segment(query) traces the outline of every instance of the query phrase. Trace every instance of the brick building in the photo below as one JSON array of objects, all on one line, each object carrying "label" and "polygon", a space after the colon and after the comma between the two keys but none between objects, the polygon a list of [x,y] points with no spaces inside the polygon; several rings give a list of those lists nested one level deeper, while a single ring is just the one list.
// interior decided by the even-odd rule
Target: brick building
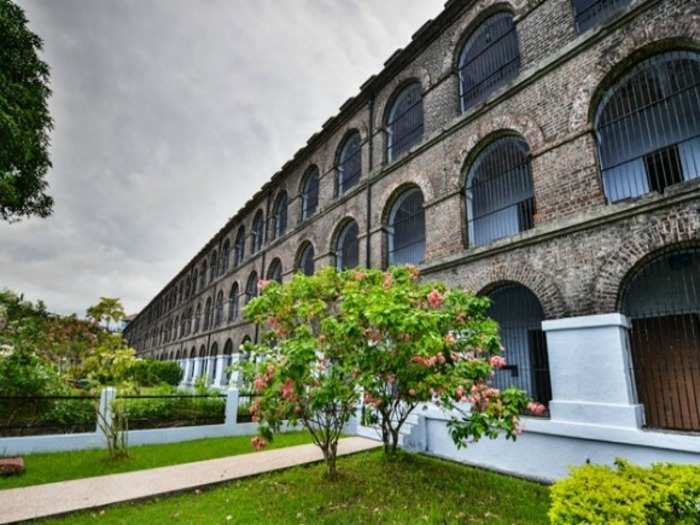
[{"label": "brick building", "polygon": [[[496,377],[498,383],[515,383],[550,406],[549,419],[530,422],[529,452],[546,451],[554,439],[566,452],[549,466],[534,470],[477,455],[468,459],[497,468],[546,477],[560,475],[563,464],[591,458],[573,452],[582,439],[605,460],[617,453],[643,461],[656,457],[700,460],[700,391],[700,5],[690,0],[449,0],[441,14],[421,27],[406,47],[393,53],[380,73],[371,77],[205,246],[130,323],[125,333],[140,354],[181,361],[187,383],[202,374],[218,386],[226,383],[225,365],[237,359],[240,343],[256,337],[256,327],[241,320],[242,304],[257,292],[258,278],[288,279],[295,271],[311,272],[323,265],[384,267],[393,263],[418,263],[424,276],[491,296],[510,366]],[[441,444],[442,430],[423,421],[423,437]],[[433,452],[458,457],[458,452]]]}]

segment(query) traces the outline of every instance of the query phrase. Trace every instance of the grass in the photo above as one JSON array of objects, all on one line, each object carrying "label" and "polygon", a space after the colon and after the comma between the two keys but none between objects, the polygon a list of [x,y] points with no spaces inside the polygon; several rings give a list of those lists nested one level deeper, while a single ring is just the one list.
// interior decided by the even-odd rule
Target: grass
[{"label": "grass", "polygon": [[323,479],[323,466],[318,464],[237,481],[208,490],[191,492],[144,502],[115,506],[96,512],[87,512],[41,523],[72,525],[91,524],[224,524],[442,524],[547,524],[546,514],[549,504],[549,489],[539,484],[423,456],[402,454],[394,461],[385,460],[381,451],[373,451],[339,459],[340,480],[332,484]]},{"label": "grass", "polygon": [[[25,455],[26,472],[19,476],[4,478],[0,477],[0,490],[19,487],[138,470],[204,460],[255,452],[250,443],[251,436],[237,436],[233,437],[205,439],[179,443],[130,447],[128,458],[120,460],[111,460],[106,451],[97,449],[69,452]],[[278,434],[268,448],[277,448],[302,444],[311,442],[310,436],[304,432]]]}]

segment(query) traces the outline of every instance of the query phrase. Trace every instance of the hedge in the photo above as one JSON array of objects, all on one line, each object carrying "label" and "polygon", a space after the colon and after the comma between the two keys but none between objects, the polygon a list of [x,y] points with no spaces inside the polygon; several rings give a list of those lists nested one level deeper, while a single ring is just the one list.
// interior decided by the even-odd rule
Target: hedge
[{"label": "hedge", "polygon": [[179,364],[173,361],[161,361],[149,359],[142,359],[135,362],[130,368],[128,374],[130,379],[140,386],[148,387],[164,384],[175,386],[179,384],[182,378],[182,370]]},{"label": "hedge", "polygon": [[653,524],[662,525],[677,524],[688,525],[700,523],[700,467],[688,465],[656,464],[648,468],[636,466],[624,460],[617,459],[614,467],[599,465],[586,465],[572,469],[571,476],[556,483],[551,490],[552,504],[549,515],[552,525],[600,524],[611,525],[644,525]]}]

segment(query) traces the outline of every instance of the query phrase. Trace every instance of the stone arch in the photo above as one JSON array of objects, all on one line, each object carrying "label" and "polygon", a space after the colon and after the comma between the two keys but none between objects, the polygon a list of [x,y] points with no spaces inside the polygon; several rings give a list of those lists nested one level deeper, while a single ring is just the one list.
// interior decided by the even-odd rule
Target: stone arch
[{"label": "stone arch", "polygon": [[381,225],[386,225],[387,219],[390,209],[397,197],[410,188],[416,188],[420,189],[423,195],[424,203],[430,203],[436,196],[431,180],[425,175],[421,173],[413,175],[406,180],[396,181],[386,187],[378,198],[377,215],[376,219],[379,220]]},{"label": "stone arch", "polygon": [[605,259],[598,269],[593,281],[592,298],[592,308],[595,313],[608,313],[617,311],[625,282],[630,273],[653,258],[659,251],[676,246],[680,247],[691,244],[696,245],[700,242],[700,222],[681,216],[673,219],[673,224],[666,224],[656,221],[652,222],[649,227],[643,230],[628,232],[629,238],[614,250],[610,256]]},{"label": "stone arch", "polygon": [[696,6],[685,6],[682,13],[677,16],[669,16],[664,19],[627,34],[622,41],[615,42],[601,51],[598,60],[593,64],[589,73],[580,81],[573,84],[575,90],[571,97],[572,107],[569,119],[569,132],[573,133],[587,128],[601,90],[630,65],[660,51],[676,47],[700,48],[700,9]]},{"label": "stone arch", "polygon": [[429,73],[427,69],[418,65],[414,65],[405,69],[388,83],[384,88],[384,92],[388,94],[377,108],[375,115],[375,129],[379,130],[384,128],[389,113],[394,102],[404,87],[414,82],[420,83],[424,94],[432,87],[432,81]]},{"label": "stone arch", "polygon": [[348,215],[337,221],[332,231],[331,238],[330,236],[328,247],[329,248],[328,253],[335,254],[336,250],[336,245],[339,238],[345,227],[352,222],[357,224],[359,233],[357,237],[361,237],[364,233],[361,222],[354,217]]},{"label": "stone arch", "polygon": [[509,264],[491,264],[482,266],[480,271],[470,272],[463,287],[481,295],[487,294],[501,286],[515,283],[528,288],[539,300],[544,311],[546,319],[554,319],[565,317],[568,311],[563,295],[559,288],[551,278],[536,270],[528,264]]}]

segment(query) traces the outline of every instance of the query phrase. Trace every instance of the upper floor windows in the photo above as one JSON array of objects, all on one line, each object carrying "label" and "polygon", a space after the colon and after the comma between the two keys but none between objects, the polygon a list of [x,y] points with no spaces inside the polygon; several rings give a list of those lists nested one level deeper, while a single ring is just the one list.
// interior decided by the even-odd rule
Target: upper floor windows
[{"label": "upper floor windows", "polygon": [[485,19],[466,41],[459,57],[460,96],[462,112],[482,102],[497,88],[503,85],[517,76],[520,66],[520,54],[517,34],[512,14],[505,12],[499,12]]},{"label": "upper floor windows", "polygon": [[267,279],[270,280],[275,281],[281,284],[282,282],[282,267],[281,263],[279,259],[274,259],[271,263],[268,269],[267,275]]},{"label": "upper floor windows", "polygon": [[217,251],[214,251],[211,256],[210,262],[209,273],[210,271],[209,278],[209,283],[213,282],[217,275],[217,269],[219,264],[218,255]]},{"label": "upper floor windows", "polygon": [[245,257],[245,226],[240,226],[237,233],[234,245],[234,267],[239,266],[243,261]]},{"label": "upper floor windows", "polygon": [[221,257],[221,273],[226,274],[229,268],[230,252],[230,244],[228,238],[224,243],[222,252]]},{"label": "upper floor windows", "polygon": [[285,234],[287,226],[287,220],[288,202],[287,193],[283,191],[276,198],[273,210],[272,239],[275,239],[281,237]]},{"label": "upper floor windows", "polygon": [[305,275],[310,276],[314,274],[315,270],[315,255],[313,245],[309,242],[305,242],[302,246],[298,259],[297,266],[297,270],[301,272]]},{"label": "upper floor windows", "polygon": [[206,284],[207,272],[207,261],[205,260],[202,264],[202,268],[200,273],[199,282],[199,290],[203,290]]},{"label": "upper floor windows", "polygon": [[534,222],[534,196],[528,144],[518,137],[505,137],[496,140],[483,149],[475,159],[468,173],[466,184],[466,197],[469,241],[472,246],[480,246],[531,228]]},{"label": "upper floor windows", "polygon": [[252,272],[249,277],[246,283],[245,293],[246,295],[245,303],[247,303],[254,298],[257,297],[257,293],[258,289],[257,287],[258,281],[257,272]]},{"label": "upper floor windows", "polygon": [[234,283],[230,289],[229,298],[229,311],[228,320],[232,321],[237,319],[239,315],[239,288],[238,283]]},{"label": "upper floor windows", "polygon": [[573,0],[573,7],[576,26],[578,32],[583,32],[601,22],[607,19],[620,9],[630,4],[631,0]]},{"label": "upper floor windows", "polygon": [[652,191],[662,192],[670,185],[700,177],[700,54],[687,51],[674,51],[655,56],[640,63],[605,93],[597,110],[594,123],[605,195],[610,202],[636,197]]},{"label": "upper floor windows", "polygon": [[356,221],[349,221],[343,228],[340,233],[337,240],[335,249],[336,253],[336,266],[339,271],[354,268],[359,265],[359,243],[358,239],[359,229]]},{"label": "upper floor windows", "polygon": [[408,264],[419,264],[424,258],[426,237],[425,228],[425,216],[423,206],[423,195],[419,188],[414,187],[403,192],[393,205],[389,215],[388,225],[389,233],[388,237],[389,243],[388,249],[389,263],[393,265]]},{"label": "upper floor windows", "polygon": [[251,236],[251,253],[253,254],[258,252],[262,249],[264,240],[264,220],[262,210],[259,210],[256,214],[253,221]]},{"label": "upper floor windows", "polygon": [[337,158],[337,163],[336,196],[342,195],[359,182],[362,171],[362,152],[361,147],[362,143],[360,133],[354,130],[343,141],[338,151]]},{"label": "upper floor windows", "polygon": [[303,178],[301,193],[301,219],[302,221],[316,214],[319,202],[319,169],[315,166],[311,166],[306,172]]},{"label": "upper floor windows", "polygon": [[214,327],[220,326],[223,321],[224,300],[224,296],[223,291],[219,291],[217,295],[214,317]]},{"label": "upper floor windows", "polygon": [[422,139],[424,126],[423,97],[421,84],[417,82],[412,82],[404,88],[396,97],[387,116],[386,126],[387,130],[387,160],[390,162],[396,159],[403,153],[407,151]]}]

